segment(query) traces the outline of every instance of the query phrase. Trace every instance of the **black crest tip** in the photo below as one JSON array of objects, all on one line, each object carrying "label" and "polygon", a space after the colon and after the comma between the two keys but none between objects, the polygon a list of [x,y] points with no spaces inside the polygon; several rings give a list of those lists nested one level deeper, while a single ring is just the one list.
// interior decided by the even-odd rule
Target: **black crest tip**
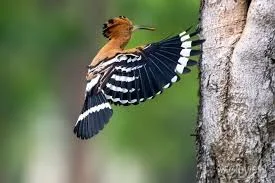
[{"label": "black crest tip", "polygon": [[108,22],[109,24],[113,24],[114,22],[114,20],[113,19],[109,19]]},{"label": "black crest tip", "polygon": [[119,18],[123,19],[127,18],[124,16],[119,16]]},{"label": "black crest tip", "polygon": [[103,25],[103,29],[106,29],[107,27],[107,23],[104,23]]}]

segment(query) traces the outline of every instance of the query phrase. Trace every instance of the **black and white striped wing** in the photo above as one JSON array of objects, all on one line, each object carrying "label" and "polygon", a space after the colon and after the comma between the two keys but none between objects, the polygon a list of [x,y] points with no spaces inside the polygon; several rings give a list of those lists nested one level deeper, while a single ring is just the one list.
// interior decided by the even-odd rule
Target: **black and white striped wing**
[{"label": "black and white striped wing", "polygon": [[107,124],[112,115],[113,112],[110,104],[107,100],[105,96],[102,91],[97,92],[93,92],[98,89],[96,88],[101,76],[99,73],[96,77],[87,82],[85,97],[85,99],[83,107],[74,128],[74,132],[77,136],[79,138],[84,139],[88,139],[92,137],[98,133],[98,132],[104,128],[105,124]]},{"label": "black and white striped wing", "polygon": [[192,37],[198,34],[198,30],[190,34],[184,32],[174,37],[155,43],[150,44],[145,47],[139,52],[117,55],[116,60],[116,64],[114,65],[112,75],[111,73],[106,83],[102,88],[104,94],[111,103],[122,105],[138,104],[139,103],[153,98],[157,95],[163,92],[163,90],[169,87],[180,79],[178,74],[188,73],[191,70],[186,67],[191,66],[197,63],[189,57],[201,54],[200,49],[192,49],[193,46],[201,45],[204,40],[191,40]]}]

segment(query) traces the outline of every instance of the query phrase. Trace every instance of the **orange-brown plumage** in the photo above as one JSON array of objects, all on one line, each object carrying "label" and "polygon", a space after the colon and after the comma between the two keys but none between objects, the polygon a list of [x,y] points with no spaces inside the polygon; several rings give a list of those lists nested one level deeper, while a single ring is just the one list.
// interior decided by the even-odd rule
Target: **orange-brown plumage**
[{"label": "orange-brown plumage", "polygon": [[94,66],[96,65],[105,59],[114,57],[117,53],[121,52],[127,44],[131,37],[132,32],[133,28],[134,27],[132,23],[128,18],[121,16],[108,20],[103,26],[103,34],[106,38],[110,39],[109,40],[99,51],[92,61],[90,65],[90,66]]},{"label": "orange-brown plumage", "polygon": [[115,39],[120,38],[118,39],[125,38],[129,40],[134,26],[132,22],[127,18],[123,16],[121,16],[108,20],[103,26],[103,34],[106,38],[111,39]]},{"label": "orange-brown plumage", "polygon": [[[131,38],[133,31],[140,29],[154,30],[154,28],[150,28],[139,26],[134,26],[132,22],[127,18],[123,16],[119,16],[112,19],[110,19],[105,23],[103,25],[103,34],[106,38],[110,39],[109,40],[99,51],[93,59],[89,66],[90,67],[94,67],[103,61],[112,58],[118,54],[119,53],[124,53],[139,52],[139,47],[126,50],[124,50],[125,47]],[[89,80],[95,77],[93,73],[87,73],[86,79]]]}]

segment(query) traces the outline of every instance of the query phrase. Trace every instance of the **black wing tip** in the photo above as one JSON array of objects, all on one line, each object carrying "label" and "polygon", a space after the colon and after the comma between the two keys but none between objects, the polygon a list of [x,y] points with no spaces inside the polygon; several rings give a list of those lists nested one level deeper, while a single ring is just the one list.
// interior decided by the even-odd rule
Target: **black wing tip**
[{"label": "black wing tip", "polygon": [[[108,103],[103,93],[101,92],[95,95],[87,95],[84,103],[83,108],[81,113],[82,117],[78,119],[78,120],[73,130],[77,137],[83,140],[86,140],[91,138],[99,133],[109,121],[111,117],[113,112],[110,106],[106,105]],[[104,105],[100,107],[97,107],[101,105]],[[87,113],[89,114],[84,114]]]},{"label": "black wing tip", "polygon": [[[113,113],[113,110],[108,108],[101,110],[103,113],[98,113],[98,115],[102,115],[102,117],[101,118],[93,119],[96,121],[88,121],[86,118],[78,122],[73,131],[79,139],[86,140],[91,138],[97,135],[104,127],[110,120],[111,117]],[[88,123],[94,123],[94,125],[88,126],[83,126],[87,124]],[[95,115],[93,114],[88,114],[91,115]]]},{"label": "black wing tip", "polygon": [[191,72],[192,71],[188,68],[186,66],[183,70],[182,74],[186,74]]},{"label": "black wing tip", "polygon": [[187,66],[192,66],[197,65],[197,61],[190,59],[189,60],[187,63]]},{"label": "black wing tip", "polygon": [[86,128],[84,134],[83,131],[81,129],[82,125],[80,123],[82,122],[79,122],[74,128],[73,132],[74,132],[77,137],[78,138],[82,140],[87,140],[94,136],[93,134],[89,134],[88,128],[87,130]]},{"label": "black wing tip", "polygon": [[192,46],[191,44],[192,48],[194,46],[202,45],[205,41],[205,39],[201,39],[197,40],[194,40],[191,42]]},{"label": "black wing tip", "polygon": [[191,56],[201,55],[202,54],[202,50],[191,50],[190,55]]},{"label": "black wing tip", "polygon": [[195,31],[189,34],[190,38],[191,37],[198,35],[201,31],[202,30],[199,26]]},{"label": "black wing tip", "polygon": [[[78,138],[82,140],[87,140],[97,135],[104,127],[109,121],[112,115],[112,112],[111,112],[107,114],[105,118],[106,119],[103,123],[103,126],[102,124],[101,126],[99,121],[96,122],[98,123],[96,128],[92,129],[89,129],[84,127],[85,128],[84,132],[83,130],[84,121],[79,121],[77,125],[74,127],[73,131],[74,133],[77,137]],[[91,122],[90,120],[89,122]]]}]

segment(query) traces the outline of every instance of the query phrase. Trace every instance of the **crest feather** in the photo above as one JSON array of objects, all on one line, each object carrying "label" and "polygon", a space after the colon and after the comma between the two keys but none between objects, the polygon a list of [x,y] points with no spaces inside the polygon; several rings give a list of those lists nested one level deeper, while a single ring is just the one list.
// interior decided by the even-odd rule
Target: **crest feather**
[{"label": "crest feather", "polygon": [[105,37],[109,39],[113,38],[112,37],[112,35],[116,30],[117,29],[122,28],[121,25],[126,25],[128,27],[132,26],[132,22],[126,17],[124,16],[120,16],[118,17],[117,17],[110,19],[106,22],[103,25],[103,32],[102,32],[104,36]]}]

